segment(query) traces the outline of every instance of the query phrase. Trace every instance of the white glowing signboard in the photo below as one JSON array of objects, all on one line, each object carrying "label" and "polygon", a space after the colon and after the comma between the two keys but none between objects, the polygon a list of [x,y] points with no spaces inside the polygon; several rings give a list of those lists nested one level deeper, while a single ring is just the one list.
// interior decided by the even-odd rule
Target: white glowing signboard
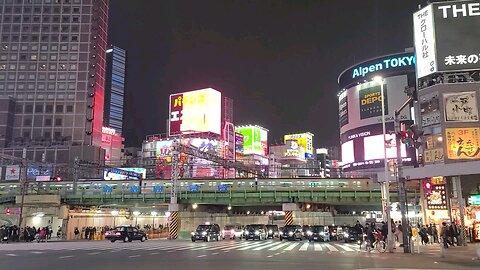
[{"label": "white glowing signboard", "polygon": [[221,112],[222,96],[220,92],[211,88],[210,88],[170,95],[169,126],[169,135],[209,132],[221,134]]}]

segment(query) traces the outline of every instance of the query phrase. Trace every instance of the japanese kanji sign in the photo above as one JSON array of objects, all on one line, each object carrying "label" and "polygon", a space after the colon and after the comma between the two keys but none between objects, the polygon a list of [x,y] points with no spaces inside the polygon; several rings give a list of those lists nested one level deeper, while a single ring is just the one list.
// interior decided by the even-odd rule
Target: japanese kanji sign
[{"label": "japanese kanji sign", "polygon": [[452,160],[469,159],[480,159],[480,128],[448,128],[445,130],[446,136],[447,158]]},{"label": "japanese kanji sign", "polygon": [[461,93],[456,93],[444,94],[445,114],[445,120],[448,122],[477,122],[479,119],[477,103],[476,96],[476,92],[463,92]]}]

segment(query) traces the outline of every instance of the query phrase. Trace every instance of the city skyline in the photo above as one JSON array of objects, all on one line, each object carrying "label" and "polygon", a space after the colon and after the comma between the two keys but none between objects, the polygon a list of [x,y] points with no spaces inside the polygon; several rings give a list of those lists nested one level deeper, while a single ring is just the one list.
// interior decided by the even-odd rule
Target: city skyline
[{"label": "city skyline", "polygon": [[315,134],[314,146],[338,145],[338,94],[337,78],[342,70],[363,60],[384,54],[400,52],[409,47],[413,47],[413,38],[411,14],[418,9],[418,1],[409,1],[398,3],[386,3],[382,1],[353,1],[326,3],[315,1],[268,1],[249,3],[238,1],[165,1],[152,3],[145,1],[116,1],[110,3],[109,42],[124,48],[129,54],[129,70],[126,76],[130,83],[126,92],[125,127],[126,146],[138,146],[147,134],[165,133],[168,114],[168,95],[175,93],[210,87],[217,89],[234,100],[234,118],[236,124],[257,124],[271,130],[270,143],[281,142],[284,134],[307,131]]}]

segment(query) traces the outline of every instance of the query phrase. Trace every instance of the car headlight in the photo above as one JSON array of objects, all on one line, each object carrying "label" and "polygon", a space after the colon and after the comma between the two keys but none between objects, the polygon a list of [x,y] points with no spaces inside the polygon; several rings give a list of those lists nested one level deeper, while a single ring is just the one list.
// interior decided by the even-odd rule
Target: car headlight
[{"label": "car headlight", "polygon": [[287,234],[290,236],[294,235],[293,234],[293,232],[291,231]]},{"label": "car headlight", "polygon": [[326,234],[324,232],[320,232],[320,235],[323,236]]},{"label": "car headlight", "polygon": [[348,233],[344,233],[344,237],[349,237],[349,234]]},{"label": "car headlight", "polygon": [[194,236],[195,234],[195,232],[191,232],[191,235]]},{"label": "car headlight", "polygon": [[311,231],[307,231],[307,235],[310,236],[313,234]]},{"label": "car headlight", "polygon": [[279,235],[283,235],[283,231],[282,233],[280,230]]},{"label": "car headlight", "polygon": [[230,232],[232,234],[236,233],[234,232],[236,231],[232,229]]},{"label": "car headlight", "polygon": [[254,232],[256,234],[254,235],[259,235],[260,233],[258,230]]},{"label": "car headlight", "polygon": [[269,230],[268,233],[271,234],[274,232],[271,230]]},{"label": "car headlight", "polygon": [[207,235],[207,232],[203,231],[205,232],[202,232],[202,235],[205,236]]},{"label": "car headlight", "polygon": [[225,234],[225,230],[222,230],[222,234]]}]

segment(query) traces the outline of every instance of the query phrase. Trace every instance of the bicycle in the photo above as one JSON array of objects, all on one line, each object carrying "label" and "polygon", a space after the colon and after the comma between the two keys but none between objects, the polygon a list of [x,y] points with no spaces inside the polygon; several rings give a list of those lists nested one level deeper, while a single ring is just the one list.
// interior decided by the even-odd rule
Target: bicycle
[{"label": "bicycle", "polygon": [[370,239],[366,239],[366,246],[365,248],[367,252],[371,252],[372,249],[376,249],[377,251],[381,253],[385,253],[387,249],[387,245],[385,241],[382,240],[382,238],[381,234],[378,234],[377,233],[375,242],[372,244]]}]

